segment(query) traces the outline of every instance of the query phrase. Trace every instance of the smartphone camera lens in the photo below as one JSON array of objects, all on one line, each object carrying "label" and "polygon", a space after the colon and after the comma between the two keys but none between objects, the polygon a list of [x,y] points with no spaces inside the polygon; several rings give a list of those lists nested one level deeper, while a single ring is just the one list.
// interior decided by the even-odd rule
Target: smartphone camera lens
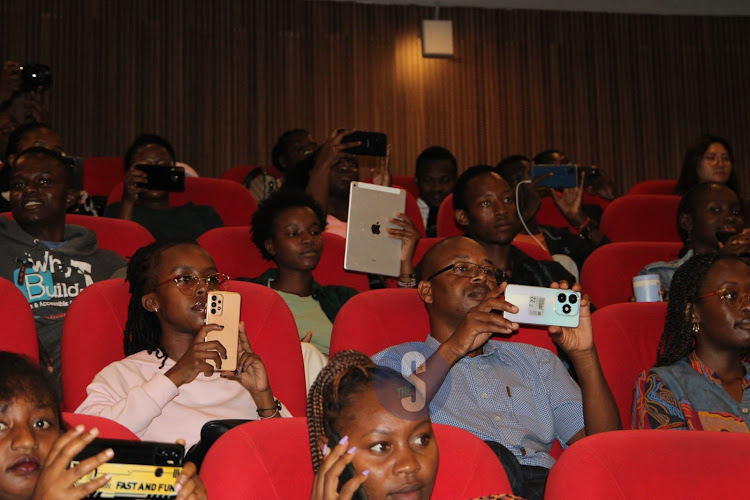
[{"label": "smartphone camera lens", "polygon": [[577,303],[578,298],[577,297],[577,296],[573,294],[574,295],[570,295],[569,300],[570,303],[573,304]]},{"label": "smartphone camera lens", "polygon": [[212,302],[211,305],[214,309],[215,308],[217,304],[215,303],[217,302]]},{"label": "smartphone camera lens", "polygon": [[213,309],[212,307],[211,312],[213,314],[215,314],[216,313],[216,309]]},{"label": "smartphone camera lens", "polygon": [[559,293],[557,299],[558,297],[558,302],[562,303],[566,302],[566,294],[562,293]]},{"label": "smartphone camera lens", "polygon": [[569,314],[571,312],[572,308],[570,304],[565,304],[562,309],[565,314]]}]

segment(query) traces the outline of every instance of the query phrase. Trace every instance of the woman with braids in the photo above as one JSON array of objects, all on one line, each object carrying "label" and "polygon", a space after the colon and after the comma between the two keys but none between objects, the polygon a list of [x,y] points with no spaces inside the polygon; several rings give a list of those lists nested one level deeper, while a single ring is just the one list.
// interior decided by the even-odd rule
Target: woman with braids
[{"label": "woman with braids", "polygon": [[310,498],[316,500],[363,498],[362,493],[370,500],[391,498],[430,499],[438,467],[438,451],[426,405],[422,410],[407,414],[401,405],[398,390],[409,384],[400,375],[389,369],[378,367],[364,354],[350,350],[335,354],[315,381],[308,395],[307,413],[313,469],[316,473]]},{"label": "woman with braids", "polygon": [[241,321],[240,329],[238,369],[234,373],[216,371],[207,361],[211,360],[219,369],[227,351],[218,341],[205,341],[207,333],[222,328],[215,324],[205,324],[207,291],[220,289],[229,277],[218,272],[211,256],[193,241],[165,241],[153,243],[138,250],[129,263],[127,273],[131,296],[124,336],[126,358],[104,368],[87,388],[88,397],[75,412],[97,415],[115,420],[130,429],[144,440],[172,442],[179,438],[184,439],[188,447],[199,441],[201,428],[208,420],[231,419],[269,418],[290,415],[274,397],[263,362],[251,349]]},{"label": "woman with braids", "polygon": [[650,274],[659,274],[663,291],[668,292],[674,273],[680,266],[694,255],[699,254],[720,252],[737,254],[750,253],[750,229],[743,232],[742,204],[737,194],[726,185],[715,183],[703,183],[696,186],[683,196],[678,206],[677,223],[678,231],[683,244],[679,259],[666,262],[662,261],[649,264],[640,272],[641,275]]},{"label": "woman with braids", "polygon": [[640,374],[635,385],[633,416],[633,429],[672,429],[750,432],[750,367],[748,356],[750,352],[750,263],[737,255],[703,254],[692,257],[674,274],[664,331],[659,344],[656,367]]}]

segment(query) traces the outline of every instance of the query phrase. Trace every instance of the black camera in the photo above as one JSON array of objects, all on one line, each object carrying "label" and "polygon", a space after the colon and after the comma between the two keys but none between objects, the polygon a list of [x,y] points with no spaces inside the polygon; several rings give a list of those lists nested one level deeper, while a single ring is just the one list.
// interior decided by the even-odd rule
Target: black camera
[{"label": "black camera", "polygon": [[48,90],[52,83],[52,72],[50,67],[43,64],[31,63],[21,65],[21,83],[20,90],[24,92],[36,90],[42,92]]}]

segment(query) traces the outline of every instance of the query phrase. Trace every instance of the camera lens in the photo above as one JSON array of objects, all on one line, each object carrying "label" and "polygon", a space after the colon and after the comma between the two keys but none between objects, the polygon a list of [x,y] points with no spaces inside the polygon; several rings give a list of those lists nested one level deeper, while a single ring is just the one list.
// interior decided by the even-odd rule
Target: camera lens
[{"label": "camera lens", "polygon": [[212,307],[211,313],[214,314],[216,313],[216,309],[213,309]]},{"label": "camera lens", "polygon": [[558,302],[562,303],[566,302],[566,294],[562,293],[559,293],[557,299],[558,297]]},{"label": "camera lens", "polygon": [[578,299],[577,296],[573,294],[569,296],[569,302],[572,304],[578,303],[577,302]]},{"label": "camera lens", "polygon": [[216,302],[212,302],[211,306],[212,304],[212,308],[213,306],[215,309],[216,306]]},{"label": "camera lens", "polygon": [[562,309],[565,314],[569,314],[571,312],[572,308],[569,304],[565,304]]}]

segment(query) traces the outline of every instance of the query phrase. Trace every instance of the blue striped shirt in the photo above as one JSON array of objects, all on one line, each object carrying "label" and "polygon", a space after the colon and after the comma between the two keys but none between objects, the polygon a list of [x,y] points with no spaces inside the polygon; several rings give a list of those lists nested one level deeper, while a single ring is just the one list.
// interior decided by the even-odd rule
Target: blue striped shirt
[{"label": "blue striped shirt", "polygon": [[[522,465],[533,465],[551,468],[555,461],[548,453],[556,438],[564,446],[584,426],[581,390],[569,375],[559,358],[548,350],[525,344],[490,340],[483,347],[483,353],[475,357],[464,357],[454,365],[430,404],[430,414],[433,422],[455,426],[471,432],[483,440],[499,442],[513,452]],[[419,352],[427,360],[441,344],[430,335],[425,342],[411,342],[388,348],[372,357],[375,362],[400,372],[404,355],[410,352]]]}]

